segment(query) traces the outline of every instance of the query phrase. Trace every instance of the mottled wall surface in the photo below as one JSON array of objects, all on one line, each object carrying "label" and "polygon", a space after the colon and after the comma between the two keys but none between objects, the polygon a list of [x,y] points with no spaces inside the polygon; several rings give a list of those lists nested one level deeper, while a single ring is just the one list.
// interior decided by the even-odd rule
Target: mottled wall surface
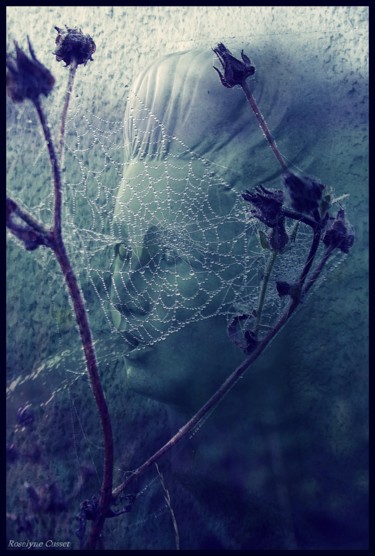
[{"label": "mottled wall surface", "polygon": [[[295,62],[314,74],[299,89],[301,135],[308,124],[303,114],[304,85],[310,86],[305,98],[314,97],[314,77],[326,86],[327,94],[321,98],[322,105],[332,107],[323,132],[332,138],[312,152],[314,173],[335,188],[336,195],[351,194],[344,204],[357,237],[349,256],[310,297],[287,328],[283,330],[245,380],[246,387],[233,391],[200,432],[178,452],[174,461],[166,461],[164,470],[179,524],[182,548],[364,549],[367,541],[367,332],[368,214],[367,151],[368,9],[361,7],[29,7],[7,8],[8,46],[14,38],[25,47],[28,34],[40,60],[52,70],[57,82],[53,95],[45,102],[52,124],[57,122],[68,71],[52,57],[56,32],[53,26],[78,26],[94,37],[97,47],[93,62],[79,70],[73,101],[83,114],[94,114],[106,121],[122,121],[128,90],[137,74],[161,55],[200,46],[211,49],[219,41],[239,50],[244,42],[274,45],[276,52],[289,49]],[[40,389],[61,386],[66,372],[74,372],[80,356],[67,300],[56,279],[52,281],[53,263],[39,258],[40,253],[25,253],[12,241],[8,241],[8,371],[11,379],[34,372],[36,380],[28,380],[26,392],[21,383],[8,401],[9,443],[19,452],[8,468],[9,537],[46,534],[39,522],[28,533],[24,517],[30,514],[30,501],[24,489],[24,480],[39,488],[55,481],[70,501],[67,510],[58,515],[58,526],[50,516],[49,526],[59,538],[77,543],[70,522],[82,499],[99,487],[94,474],[73,499],[79,467],[94,465],[100,470],[100,446],[98,425],[86,382],[79,380],[44,410],[36,413],[34,428],[14,432],[15,410],[25,400],[46,401]],[[104,384],[115,426],[116,480],[121,480],[123,472],[136,467],[180,425],[176,417],[168,422],[163,405],[127,392],[121,365],[106,365],[111,347],[109,339],[106,348],[100,347]],[[8,187],[27,206],[37,207],[40,216],[49,217],[49,210],[38,208],[49,188],[49,166],[31,108],[15,108],[9,104]],[[152,478],[137,487],[145,492],[129,516],[107,523],[105,546],[115,549],[174,549],[175,543],[169,512],[165,510],[160,484]],[[97,331],[105,330],[96,301],[83,271],[84,292]],[[122,131],[119,127],[117,161],[122,163]],[[86,120],[74,120],[79,136],[85,133]],[[59,357],[67,347],[73,351],[59,364]],[[103,153],[92,152],[92,156],[101,166]],[[232,491],[225,482],[227,476],[234,477]],[[108,180],[119,180],[117,172],[109,172]],[[249,542],[246,526],[253,532]],[[17,533],[23,518],[23,533]]]},{"label": "mottled wall surface", "polygon": [[[332,33],[329,51],[325,53],[326,60],[335,58],[339,47],[340,55],[331,69],[335,74],[346,73],[349,67],[360,69],[366,73],[366,51],[367,9],[358,7],[217,7],[200,6],[192,7],[175,6],[143,7],[134,6],[123,7],[15,7],[7,9],[8,41],[16,39],[22,43],[28,33],[42,62],[51,64],[50,48],[46,48],[46,44],[53,45],[56,33],[53,26],[79,26],[94,37],[97,47],[95,58],[95,89],[89,86],[84,92],[84,99],[98,98],[99,103],[111,103],[118,109],[123,98],[114,98],[114,93],[129,86],[138,72],[156,58],[167,53],[183,50],[201,45],[213,46],[219,41],[251,41],[253,37],[270,37],[279,44],[292,44],[294,49],[302,49],[307,52],[316,45],[317,32]],[[59,83],[63,78],[65,71],[54,66],[54,73]],[[354,32],[353,40],[339,41]],[[91,67],[86,71],[94,72]]]}]

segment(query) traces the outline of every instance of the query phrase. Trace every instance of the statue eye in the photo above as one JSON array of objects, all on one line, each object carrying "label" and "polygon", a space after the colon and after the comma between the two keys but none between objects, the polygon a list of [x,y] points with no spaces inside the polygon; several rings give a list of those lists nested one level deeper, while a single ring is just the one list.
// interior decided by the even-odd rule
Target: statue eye
[{"label": "statue eye", "polygon": [[115,245],[115,254],[116,258],[118,256],[121,261],[126,262],[130,260],[132,254],[132,250],[129,247],[122,243],[119,243]]}]

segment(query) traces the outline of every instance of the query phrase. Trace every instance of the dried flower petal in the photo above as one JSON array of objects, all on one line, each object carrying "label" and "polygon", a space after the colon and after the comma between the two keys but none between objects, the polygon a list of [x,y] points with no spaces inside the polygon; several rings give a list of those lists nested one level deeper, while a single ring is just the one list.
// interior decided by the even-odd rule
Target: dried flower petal
[{"label": "dried flower petal", "polygon": [[255,208],[250,211],[251,215],[259,220],[271,229],[270,233],[268,237],[269,247],[274,250],[278,251],[282,251],[288,243],[289,238],[285,228],[285,218],[282,209],[283,199],[284,199],[282,190],[269,190],[261,185],[251,191],[247,190],[242,196],[244,200],[252,204]]}]

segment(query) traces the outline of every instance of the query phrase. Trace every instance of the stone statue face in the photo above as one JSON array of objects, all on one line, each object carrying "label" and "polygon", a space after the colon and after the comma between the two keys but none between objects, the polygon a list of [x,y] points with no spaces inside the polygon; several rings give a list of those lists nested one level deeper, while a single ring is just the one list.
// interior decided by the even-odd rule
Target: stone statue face
[{"label": "stone statue face", "polygon": [[[264,254],[259,247],[255,227],[249,223],[241,192],[260,183],[266,184],[278,176],[279,170],[240,89],[225,90],[212,67],[216,60],[210,49],[170,55],[154,63],[139,76],[132,88],[125,114],[125,171],[118,193],[113,224],[115,235],[122,240],[116,245],[110,296],[112,320],[124,339],[125,364],[129,386],[146,395],[169,403],[193,407],[203,403],[243,358],[241,351],[229,342],[226,329],[230,316],[244,312],[254,301],[264,265]],[[281,86],[271,79],[265,88],[263,76],[251,85],[281,129],[283,118],[290,118],[287,92],[277,93]],[[304,152],[304,141],[299,137],[299,154]],[[270,64],[274,55],[267,58]]]},{"label": "stone statue face", "polygon": [[[164,161],[137,161],[127,174],[117,201],[117,213],[114,222],[121,231],[122,243],[115,248],[117,252],[113,271],[111,296],[114,306],[112,314],[115,325],[123,334],[127,376],[130,386],[143,394],[171,403],[195,405],[204,401],[241,359],[241,352],[230,344],[226,330],[228,314],[243,288],[245,267],[255,267],[250,245],[254,237],[245,219],[244,204],[239,195],[210,178],[200,161],[174,160],[166,169]],[[194,177],[188,179],[189,165],[193,167]]]}]

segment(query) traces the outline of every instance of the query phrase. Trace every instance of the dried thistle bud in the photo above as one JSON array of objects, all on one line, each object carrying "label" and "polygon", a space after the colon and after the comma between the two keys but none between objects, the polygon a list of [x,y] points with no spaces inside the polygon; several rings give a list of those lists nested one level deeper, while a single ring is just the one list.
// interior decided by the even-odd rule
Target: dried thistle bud
[{"label": "dried thistle bud", "polygon": [[247,78],[255,73],[255,67],[251,63],[250,59],[244,53],[242,49],[241,53],[242,61],[236,59],[224,45],[223,43],[219,43],[213,50],[218,57],[223,67],[224,75],[223,75],[218,68],[214,67],[218,74],[223,85],[228,88],[232,88],[236,85],[241,85],[245,82]]},{"label": "dried thistle bud", "polygon": [[54,86],[55,80],[51,73],[42,63],[37,60],[29,38],[27,36],[29,50],[31,55],[30,59],[23,50],[19,47],[17,42],[14,41],[17,56],[7,55],[6,64],[8,70],[6,78],[6,84],[8,93],[14,102],[22,102],[26,99],[30,99],[31,101],[35,102],[41,94],[48,96]]},{"label": "dried thistle bud", "polygon": [[55,26],[55,28],[58,34],[56,40],[57,49],[54,53],[58,62],[64,61],[67,67],[75,61],[77,65],[82,64],[86,65],[88,61],[93,60],[92,55],[96,50],[96,46],[90,35],[84,35],[80,29],[76,28],[68,28],[66,25],[66,31]]}]

